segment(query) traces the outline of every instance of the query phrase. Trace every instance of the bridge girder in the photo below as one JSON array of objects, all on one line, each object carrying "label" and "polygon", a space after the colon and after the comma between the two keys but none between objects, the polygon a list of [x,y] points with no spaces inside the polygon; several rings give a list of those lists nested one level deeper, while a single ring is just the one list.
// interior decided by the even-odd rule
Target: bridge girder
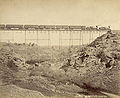
[{"label": "bridge girder", "polygon": [[47,30],[51,30],[55,31],[53,30],[57,31],[55,30],[60,31],[106,31],[111,30],[109,26],[108,27],[104,27],[92,26],[87,26],[73,25],[20,25],[8,24],[4,25],[6,24],[0,24],[0,30],[44,30],[49,31]]}]

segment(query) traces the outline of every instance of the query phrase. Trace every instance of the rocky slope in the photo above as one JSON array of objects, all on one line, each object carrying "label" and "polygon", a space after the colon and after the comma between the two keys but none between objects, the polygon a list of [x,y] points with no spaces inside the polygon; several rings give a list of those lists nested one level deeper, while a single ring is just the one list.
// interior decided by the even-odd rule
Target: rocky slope
[{"label": "rocky slope", "polygon": [[67,65],[62,66],[62,69],[67,70],[66,72],[72,80],[70,81],[72,81],[81,87],[85,88],[89,90],[96,91],[101,91],[101,90],[118,94],[120,94],[120,32],[114,32],[110,31],[105,34],[99,37],[94,41],[86,47],[85,47],[77,52],[77,53],[71,56],[70,61],[65,64]]},{"label": "rocky slope", "polygon": [[120,32],[116,32],[110,31],[105,34],[99,37],[94,41],[88,45],[81,48],[72,47],[70,51],[67,50],[69,49],[58,50],[55,48],[48,49],[46,48],[41,48],[37,46],[32,47],[27,45],[23,45],[5,44],[7,43],[0,44],[0,82],[2,90],[0,91],[1,93],[4,88],[6,88],[6,86],[2,87],[2,85],[8,85],[13,86],[13,89],[16,85],[19,92],[19,87],[33,91],[40,92],[44,96],[55,98],[59,97],[62,98],[79,98],[84,95],[94,95],[103,96],[102,92],[113,93],[119,95],[120,95],[120,61]]}]

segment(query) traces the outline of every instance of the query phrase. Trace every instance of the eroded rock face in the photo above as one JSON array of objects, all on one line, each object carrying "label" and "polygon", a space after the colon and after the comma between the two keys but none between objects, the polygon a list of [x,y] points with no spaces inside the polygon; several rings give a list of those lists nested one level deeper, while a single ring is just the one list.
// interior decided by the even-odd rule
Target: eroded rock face
[{"label": "eroded rock face", "polygon": [[18,71],[20,69],[27,69],[31,66],[30,65],[25,63],[25,59],[19,54],[15,53],[13,49],[10,48],[12,47],[6,47],[8,48],[5,47],[1,49],[0,52],[0,63],[1,63],[8,66],[11,70]]},{"label": "eroded rock face", "polygon": [[[73,76],[74,83],[75,82],[81,86],[85,87],[89,89],[90,88],[97,88],[100,90],[106,90],[114,93],[118,93],[120,90],[120,54],[120,33],[117,33],[115,32],[110,31],[108,32],[100,37],[99,37],[94,41],[83,49],[79,50],[76,55],[71,56],[71,60],[72,62],[71,66],[73,66],[73,69],[78,70],[78,73],[77,78],[79,78],[80,79],[75,79]],[[72,74],[77,74],[73,72],[72,72]],[[69,73],[69,69],[68,72],[66,73]],[[81,67],[82,66],[84,67]],[[76,68],[77,66],[77,69]]]}]

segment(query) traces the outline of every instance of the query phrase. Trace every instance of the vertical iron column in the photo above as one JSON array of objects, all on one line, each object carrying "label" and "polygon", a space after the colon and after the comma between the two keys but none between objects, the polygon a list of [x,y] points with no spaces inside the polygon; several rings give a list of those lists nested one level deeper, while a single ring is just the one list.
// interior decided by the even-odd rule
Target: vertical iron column
[{"label": "vertical iron column", "polygon": [[50,33],[48,29],[48,47],[50,47]]},{"label": "vertical iron column", "polygon": [[83,45],[83,35],[84,31],[83,33],[84,30],[82,30],[81,33],[81,41],[82,43],[81,44]]},{"label": "vertical iron column", "polygon": [[[38,30],[36,30],[37,40],[36,38],[37,43],[36,41],[37,45],[37,52],[39,52],[38,40]],[[37,58],[39,61],[39,55],[37,53]]]},{"label": "vertical iron column", "polygon": [[[71,33],[70,31],[69,42],[69,49],[70,51],[71,43]],[[67,32],[68,32],[68,31],[67,30]]]},{"label": "vertical iron column", "polygon": [[14,32],[13,30],[12,38],[12,42],[14,42]]},{"label": "vertical iron column", "polygon": [[81,41],[81,31],[79,31],[79,47],[80,49]]},{"label": "vertical iron column", "polygon": [[69,40],[69,57],[70,59],[71,49],[71,32],[68,33],[70,33]]},{"label": "vertical iron column", "polygon": [[25,65],[26,63],[27,50],[26,52],[27,49],[26,38],[26,29],[25,32]]},{"label": "vertical iron column", "polygon": [[88,33],[90,33],[89,38],[89,45],[91,41],[91,32]]},{"label": "vertical iron column", "polygon": [[71,45],[73,48],[73,36],[74,30],[73,33],[70,29],[71,37]]},{"label": "vertical iron column", "polygon": [[[8,44],[10,41],[7,37]],[[9,33],[9,30],[7,30],[7,33]]]},{"label": "vertical iron column", "polygon": [[61,47],[61,36],[62,38],[61,33],[63,32],[59,31],[59,50]]},{"label": "vertical iron column", "polygon": [[37,42],[37,46],[38,44],[38,30],[36,30],[37,36],[37,41],[36,39]]},{"label": "vertical iron column", "polygon": [[[39,37],[40,43],[38,43],[42,45],[41,42],[42,41],[44,41],[40,38]],[[43,33],[41,28],[40,33],[42,34]]]}]

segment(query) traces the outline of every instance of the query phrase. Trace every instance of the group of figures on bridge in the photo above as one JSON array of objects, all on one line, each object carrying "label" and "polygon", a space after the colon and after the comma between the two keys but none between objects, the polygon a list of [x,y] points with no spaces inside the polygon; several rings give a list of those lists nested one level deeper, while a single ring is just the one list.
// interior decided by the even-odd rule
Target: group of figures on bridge
[{"label": "group of figures on bridge", "polygon": [[96,26],[87,26],[73,25],[21,25],[7,24],[0,24],[0,30],[73,30],[77,31],[82,30],[87,30],[85,31],[89,30],[87,31],[91,30],[90,31],[94,30],[92,31],[97,30],[101,30],[99,31],[104,30],[111,30],[110,27],[111,26],[106,27]]}]

